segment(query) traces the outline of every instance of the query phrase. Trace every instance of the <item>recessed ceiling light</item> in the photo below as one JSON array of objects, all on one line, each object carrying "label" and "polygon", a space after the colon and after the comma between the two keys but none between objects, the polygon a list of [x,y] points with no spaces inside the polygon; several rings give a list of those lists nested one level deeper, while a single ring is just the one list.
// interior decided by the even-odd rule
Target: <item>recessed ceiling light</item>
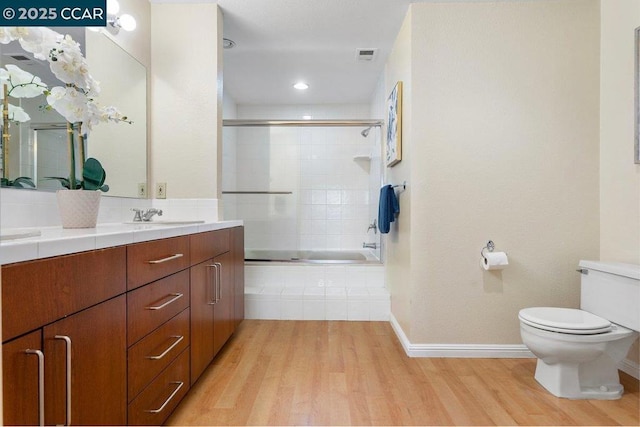
[{"label": "recessed ceiling light", "polygon": [[223,38],[223,48],[225,49],[229,49],[233,48],[236,44],[233,40],[227,38]]},{"label": "recessed ceiling light", "polygon": [[309,85],[303,82],[299,82],[295,84],[292,86],[296,89],[301,90],[305,90],[309,88]]},{"label": "recessed ceiling light", "polygon": [[301,117],[305,120],[311,120],[312,118],[312,116],[310,115],[304,115]]}]

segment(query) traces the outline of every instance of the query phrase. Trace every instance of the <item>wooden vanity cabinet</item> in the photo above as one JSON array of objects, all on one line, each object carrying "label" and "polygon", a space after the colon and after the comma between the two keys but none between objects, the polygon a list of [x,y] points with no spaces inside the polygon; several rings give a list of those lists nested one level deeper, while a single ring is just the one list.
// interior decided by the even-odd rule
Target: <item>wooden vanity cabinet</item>
[{"label": "wooden vanity cabinet", "polygon": [[234,296],[234,322],[236,329],[244,318],[244,241],[244,227],[235,227],[230,230],[231,234],[231,253],[234,272]]},{"label": "wooden vanity cabinet", "polygon": [[29,334],[3,344],[2,348],[3,378],[4,387],[3,398],[3,425],[38,425],[40,412],[39,405],[39,381],[40,375],[44,375],[43,366],[39,365],[40,358],[44,364],[44,355],[42,351],[42,331],[38,330]]},{"label": "wooden vanity cabinet", "polygon": [[128,425],[161,425],[168,417],[190,388],[189,374],[190,334],[189,328],[190,308],[190,265],[189,236],[152,241],[127,246],[128,280],[129,290],[127,294],[128,352],[129,365],[128,374]]},{"label": "wooden vanity cabinet", "polygon": [[[76,314],[60,320],[44,328],[45,380],[45,420],[47,425],[123,425],[127,422],[126,387],[127,359],[126,350],[126,297],[122,295]],[[67,390],[71,383],[71,392]]]},{"label": "wooden vanity cabinet", "polygon": [[[38,425],[42,414],[40,403],[44,404],[44,423],[51,425],[64,423],[68,420],[75,425],[120,425],[126,422],[126,307],[124,292],[126,288],[125,247],[120,247],[2,266],[3,361],[4,367],[3,388],[4,425]],[[38,356],[33,350],[40,350],[44,366],[39,365]],[[40,393],[39,386],[41,380],[44,385],[44,393]]]},{"label": "wooden vanity cabinet", "polygon": [[233,332],[244,316],[244,246],[243,227],[226,229],[152,241],[2,266],[3,420],[4,425],[72,424],[77,425],[159,425],[165,421]]},{"label": "wooden vanity cabinet", "polygon": [[191,326],[192,342],[191,365],[191,384],[194,384],[235,330],[234,295],[234,266],[230,252],[231,247],[230,243],[231,233],[229,229],[196,234],[191,236],[191,260],[205,260],[191,267],[190,271],[191,287]]}]

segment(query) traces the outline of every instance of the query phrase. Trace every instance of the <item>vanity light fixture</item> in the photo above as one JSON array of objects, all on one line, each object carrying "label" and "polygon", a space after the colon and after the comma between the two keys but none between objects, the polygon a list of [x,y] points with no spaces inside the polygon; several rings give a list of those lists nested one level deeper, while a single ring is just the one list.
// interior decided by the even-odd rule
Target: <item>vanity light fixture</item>
[{"label": "vanity light fixture", "polygon": [[115,15],[119,12],[120,8],[119,2],[116,0],[107,0],[107,6],[106,4],[107,10],[107,14],[110,15]]},{"label": "vanity light fixture", "polygon": [[309,88],[309,85],[303,82],[298,82],[294,84],[293,87],[298,90],[305,90]]},{"label": "vanity light fixture", "polygon": [[107,25],[106,29],[111,33],[115,35],[119,33],[120,28],[126,31],[133,31],[136,29],[137,25],[135,18],[129,14],[117,15],[120,9],[120,6],[117,0],[107,0]]}]

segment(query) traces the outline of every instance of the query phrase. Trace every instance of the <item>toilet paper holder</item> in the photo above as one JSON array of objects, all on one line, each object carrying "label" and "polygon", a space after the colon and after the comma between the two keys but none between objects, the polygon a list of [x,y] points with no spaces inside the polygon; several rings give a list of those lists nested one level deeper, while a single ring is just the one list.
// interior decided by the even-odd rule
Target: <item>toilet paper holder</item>
[{"label": "toilet paper holder", "polygon": [[495,245],[493,241],[491,240],[489,240],[486,245],[486,246],[481,249],[481,254],[482,258],[486,261],[486,257],[484,251],[486,250],[489,252],[493,252],[495,248]]}]

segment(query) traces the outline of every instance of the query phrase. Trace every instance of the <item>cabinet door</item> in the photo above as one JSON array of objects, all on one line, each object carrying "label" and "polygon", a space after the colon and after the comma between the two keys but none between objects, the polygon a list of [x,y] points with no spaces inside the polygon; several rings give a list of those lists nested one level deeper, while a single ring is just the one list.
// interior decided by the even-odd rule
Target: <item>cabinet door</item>
[{"label": "cabinet door", "polygon": [[46,424],[51,425],[57,424],[90,425],[123,425],[127,423],[126,352],[126,297],[123,295],[100,304],[52,324],[44,328],[46,403]]},{"label": "cabinet door", "polygon": [[40,395],[39,387],[41,375],[45,375],[39,364],[39,358],[44,356],[42,354],[38,355],[35,351],[41,351],[42,332],[39,330],[30,334],[6,343],[2,347],[3,379],[3,425],[39,425],[40,410],[39,401],[45,397]]},{"label": "cabinet door", "polygon": [[190,283],[191,287],[190,291],[191,329],[191,384],[193,385],[212,360],[214,355],[213,339],[214,333],[214,307],[216,296],[215,285],[216,274],[213,264],[214,260],[210,259],[201,263],[191,267],[190,272]]},{"label": "cabinet door", "polygon": [[244,318],[244,227],[236,227],[232,229],[232,252],[234,267],[234,306],[235,328],[241,323]]},{"label": "cabinet door", "polygon": [[218,272],[216,280],[218,299],[214,306],[214,356],[220,350],[235,330],[234,301],[234,267],[233,258],[231,252],[226,253],[214,258],[214,265],[218,265]]}]

